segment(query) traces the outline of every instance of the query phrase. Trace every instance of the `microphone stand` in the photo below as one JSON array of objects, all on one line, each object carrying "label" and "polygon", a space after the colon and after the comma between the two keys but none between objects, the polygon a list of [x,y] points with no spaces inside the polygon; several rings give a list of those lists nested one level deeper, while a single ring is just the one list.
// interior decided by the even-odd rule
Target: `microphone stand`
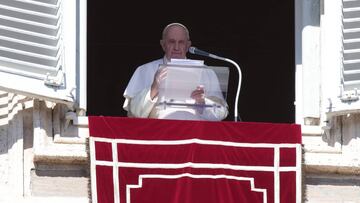
[{"label": "microphone stand", "polygon": [[242,79],[242,75],[240,67],[236,62],[230,59],[218,56],[213,54],[209,54],[208,56],[215,59],[222,60],[228,62],[232,64],[237,68],[238,72],[239,79],[238,84],[236,95],[235,101],[234,114],[234,122],[241,121],[241,119],[238,114],[238,102],[240,91]]}]

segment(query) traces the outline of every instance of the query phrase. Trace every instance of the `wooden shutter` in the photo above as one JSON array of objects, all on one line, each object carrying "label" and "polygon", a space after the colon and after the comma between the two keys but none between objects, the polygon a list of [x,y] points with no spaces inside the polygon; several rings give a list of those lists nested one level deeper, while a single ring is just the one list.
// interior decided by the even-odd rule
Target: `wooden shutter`
[{"label": "wooden shutter", "polygon": [[358,92],[360,89],[360,0],[343,0],[343,64],[341,73],[342,91],[341,99],[344,101],[359,100]]},{"label": "wooden shutter", "polygon": [[80,32],[81,23],[79,21],[80,2],[85,0],[0,0],[0,88],[4,90],[66,103],[76,103],[79,97],[79,72],[79,60],[80,53],[87,50],[80,50],[79,46],[83,32]]}]

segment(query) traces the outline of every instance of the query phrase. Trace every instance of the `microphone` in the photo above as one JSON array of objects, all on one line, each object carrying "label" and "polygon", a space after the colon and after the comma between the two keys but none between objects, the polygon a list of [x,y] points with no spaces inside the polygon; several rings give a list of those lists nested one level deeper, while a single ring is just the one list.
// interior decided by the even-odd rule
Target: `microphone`
[{"label": "microphone", "polygon": [[218,56],[207,52],[199,49],[195,47],[191,47],[187,50],[192,54],[199,55],[216,59],[225,61],[233,64],[237,69],[239,78],[237,91],[235,100],[234,115],[234,121],[241,121],[240,115],[239,117],[238,115],[238,100],[240,92],[241,85],[242,79],[242,75],[240,67],[236,62],[230,59]]},{"label": "microphone", "polygon": [[207,52],[199,49],[195,47],[191,46],[193,47],[190,47],[188,51],[192,54],[199,55],[212,58],[218,59],[223,58],[218,56],[217,56],[213,54]]}]

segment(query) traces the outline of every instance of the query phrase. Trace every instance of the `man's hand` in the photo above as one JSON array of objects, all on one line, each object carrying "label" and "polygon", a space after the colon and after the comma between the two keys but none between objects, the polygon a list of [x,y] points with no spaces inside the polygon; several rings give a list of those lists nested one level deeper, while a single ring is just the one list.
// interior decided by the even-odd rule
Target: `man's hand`
[{"label": "man's hand", "polygon": [[201,85],[199,85],[191,94],[191,98],[194,99],[196,104],[205,104],[205,96],[204,87]]},{"label": "man's hand", "polygon": [[161,68],[155,73],[153,82],[151,86],[150,96],[152,100],[153,99],[158,95],[159,91],[159,89],[161,81],[165,79],[167,74],[167,68]]},{"label": "man's hand", "polygon": [[[191,94],[191,98],[195,100],[195,104],[201,104],[199,105],[205,104],[205,96],[204,87],[201,85],[199,85]],[[198,107],[196,107],[196,109],[197,113],[202,114],[204,110],[204,108],[200,106]]]}]

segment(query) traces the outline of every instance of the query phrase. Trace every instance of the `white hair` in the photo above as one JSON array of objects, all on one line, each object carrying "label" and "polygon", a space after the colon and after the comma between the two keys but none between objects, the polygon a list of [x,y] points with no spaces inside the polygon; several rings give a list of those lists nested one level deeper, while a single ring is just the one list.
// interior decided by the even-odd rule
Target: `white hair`
[{"label": "white hair", "polygon": [[162,35],[162,39],[164,39],[166,35],[169,28],[174,26],[178,26],[183,28],[185,30],[187,38],[188,38],[189,41],[190,39],[190,37],[189,32],[186,26],[180,23],[171,23],[167,25],[163,30]]}]

